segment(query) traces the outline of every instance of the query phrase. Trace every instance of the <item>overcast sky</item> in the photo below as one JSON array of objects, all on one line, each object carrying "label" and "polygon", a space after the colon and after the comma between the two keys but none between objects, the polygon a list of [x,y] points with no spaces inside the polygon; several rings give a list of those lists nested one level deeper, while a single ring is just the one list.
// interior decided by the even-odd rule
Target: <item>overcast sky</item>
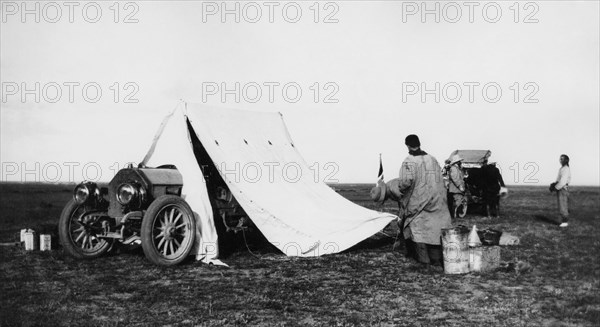
[{"label": "overcast sky", "polygon": [[386,179],[394,178],[407,153],[403,138],[409,133],[419,134],[423,149],[443,161],[454,149],[489,149],[501,168],[507,184],[548,185],[557,176],[559,154],[571,156],[572,184],[600,185],[599,1],[476,2],[426,2],[368,1],[225,2],[218,1],[68,2],[2,1],[1,62],[2,101],[0,115],[2,181],[79,181],[83,179],[109,180],[124,163],[141,161],[163,116],[181,101],[240,109],[281,112],[297,146],[309,164],[319,163],[321,181],[374,182],[377,176],[379,152],[383,154]]}]

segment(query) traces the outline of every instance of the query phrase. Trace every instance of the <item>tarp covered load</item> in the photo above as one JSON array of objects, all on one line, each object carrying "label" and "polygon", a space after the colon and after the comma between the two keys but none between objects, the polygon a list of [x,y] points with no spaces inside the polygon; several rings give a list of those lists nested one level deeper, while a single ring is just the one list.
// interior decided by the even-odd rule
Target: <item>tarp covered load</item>
[{"label": "tarp covered load", "polygon": [[468,168],[480,168],[483,164],[484,161],[488,159],[491,155],[491,150],[454,150],[450,155],[448,159],[452,159],[453,156],[457,154],[464,159],[462,163],[463,163],[463,167]]},{"label": "tarp covered load", "polygon": [[194,156],[193,147],[187,126],[188,119],[197,137],[232,193],[253,222],[270,242],[288,256],[318,256],[343,251],[383,229],[391,221],[398,218],[394,215],[373,211],[357,205],[339,195],[324,183],[315,179],[315,171],[310,169],[296,148],[279,113],[257,112],[216,108],[189,104],[186,109],[178,108],[164,120],[144,161],[149,166],[172,164],[178,168],[184,179],[182,195],[195,213],[198,224],[196,251],[197,258],[209,261],[217,257],[217,235],[211,206],[202,172]]}]

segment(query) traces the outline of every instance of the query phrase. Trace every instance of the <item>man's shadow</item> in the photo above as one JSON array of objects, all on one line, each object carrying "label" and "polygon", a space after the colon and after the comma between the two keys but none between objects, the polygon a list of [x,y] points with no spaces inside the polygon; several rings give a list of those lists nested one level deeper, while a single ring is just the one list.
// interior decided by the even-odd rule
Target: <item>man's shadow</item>
[{"label": "man's shadow", "polygon": [[543,215],[537,214],[539,215],[534,215],[534,218],[538,221],[545,222],[543,223],[554,225],[558,225],[560,224],[556,221],[544,215]]}]

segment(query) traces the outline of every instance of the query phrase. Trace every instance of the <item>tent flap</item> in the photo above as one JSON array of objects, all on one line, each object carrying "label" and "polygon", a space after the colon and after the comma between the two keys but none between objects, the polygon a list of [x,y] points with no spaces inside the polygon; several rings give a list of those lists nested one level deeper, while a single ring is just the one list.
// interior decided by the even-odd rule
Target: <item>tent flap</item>
[{"label": "tent flap", "polygon": [[[206,255],[208,251],[206,242],[215,242],[217,238],[212,211],[201,171],[193,155],[186,127],[186,114],[196,134],[228,187],[249,217],[271,243],[288,256],[316,256],[340,252],[371,236],[397,217],[391,214],[377,212],[357,205],[339,195],[324,183],[315,179],[314,174],[297,150],[279,113],[256,112],[207,107],[198,105],[188,105],[187,113],[177,109],[168,119],[178,121],[161,127],[162,131],[152,146],[149,163],[163,164],[167,163],[174,164],[179,168],[184,180],[184,196],[194,211],[198,213],[201,237],[205,238],[198,245],[198,255]],[[171,145],[160,148],[160,144]]]}]

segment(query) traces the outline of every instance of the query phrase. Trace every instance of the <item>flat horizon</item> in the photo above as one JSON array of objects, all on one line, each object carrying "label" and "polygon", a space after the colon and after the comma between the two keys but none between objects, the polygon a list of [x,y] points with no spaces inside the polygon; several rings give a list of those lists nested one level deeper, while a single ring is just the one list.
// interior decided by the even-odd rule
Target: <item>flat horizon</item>
[{"label": "flat horizon", "polygon": [[[27,184],[38,185],[57,185],[55,186],[64,185],[76,185],[84,181],[76,182],[56,182],[34,181],[0,181],[0,185],[18,184],[21,185]],[[373,185],[376,183],[356,182],[342,182],[338,183],[324,183],[329,186],[342,185]],[[506,186],[515,187],[541,187],[546,188],[550,185],[534,184],[506,184]],[[569,187],[577,187],[600,188],[600,185],[580,184],[570,184]],[[96,182],[97,184],[104,185],[110,182]]]}]

